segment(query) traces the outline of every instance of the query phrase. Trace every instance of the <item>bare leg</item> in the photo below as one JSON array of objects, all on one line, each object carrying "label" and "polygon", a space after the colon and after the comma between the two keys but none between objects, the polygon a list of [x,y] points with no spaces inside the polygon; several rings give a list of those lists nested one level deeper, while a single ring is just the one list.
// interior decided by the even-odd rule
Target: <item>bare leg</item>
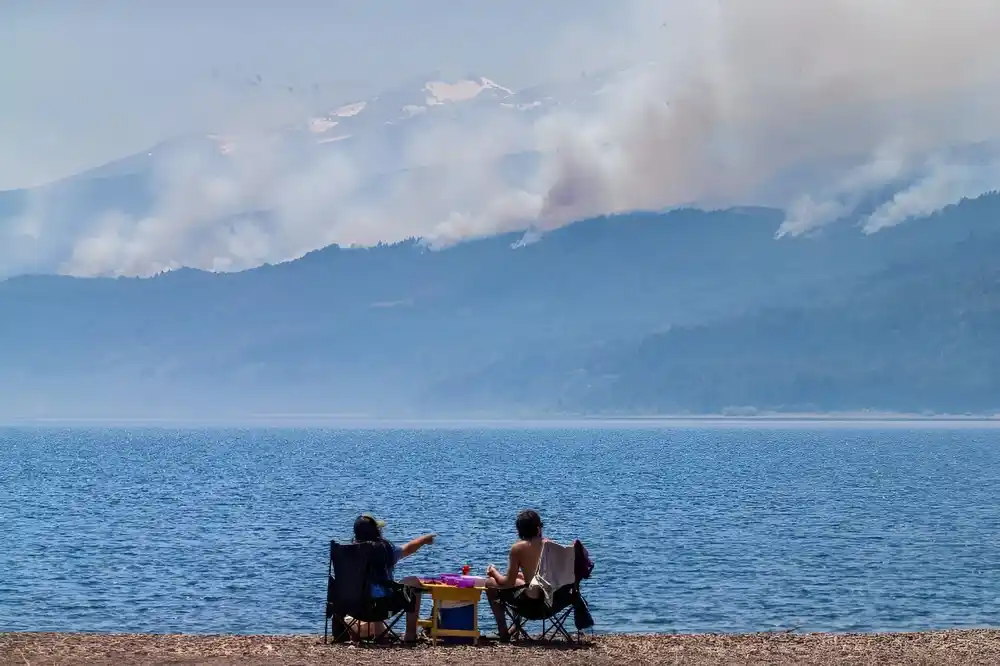
[{"label": "bare leg", "polygon": [[403,585],[407,586],[414,595],[414,611],[407,612],[406,617],[406,627],[404,637],[404,642],[415,642],[417,637],[417,629],[421,604],[421,583],[418,577],[412,576],[407,576],[400,581]]},{"label": "bare leg", "polygon": [[380,621],[374,621],[372,622],[368,622],[360,623],[363,625],[362,636],[369,638],[376,638],[380,636],[385,629],[385,624]]},{"label": "bare leg", "polygon": [[486,594],[497,624],[498,632],[501,641],[505,641],[509,640],[509,631],[507,626],[506,619],[500,599],[500,593],[498,589],[492,588],[486,588]]},{"label": "bare leg", "polygon": [[415,602],[413,611],[408,611],[406,615],[406,625],[404,641],[409,642],[415,642],[417,638],[417,633],[416,633],[421,604],[421,593],[414,591]]}]

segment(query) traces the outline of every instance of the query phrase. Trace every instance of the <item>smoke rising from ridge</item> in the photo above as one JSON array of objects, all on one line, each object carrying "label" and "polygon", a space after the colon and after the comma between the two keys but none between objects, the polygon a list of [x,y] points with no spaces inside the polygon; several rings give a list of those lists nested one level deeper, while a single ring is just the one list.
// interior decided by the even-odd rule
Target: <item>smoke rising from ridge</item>
[{"label": "smoke rising from ridge", "polygon": [[[291,258],[330,243],[367,245],[421,236],[437,246],[505,231],[551,229],[593,215],[682,206],[775,205],[787,212],[777,236],[807,233],[846,216],[871,195],[888,191],[888,199],[862,220],[860,232],[873,233],[1000,186],[1000,4],[987,0],[759,0],[755,1],[639,0],[624,4],[621,26],[574,26],[575,39],[557,39],[553,61],[595,68],[628,62],[634,65],[587,109],[559,107],[541,117],[496,110],[479,112],[474,121],[430,121],[404,140],[401,151],[377,145],[364,152],[305,152],[263,133],[241,132],[238,150],[221,160],[214,145],[193,146],[157,164],[152,209],[139,214],[110,209],[72,229],[37,214],[0,238],[1,244],[72,274],[149,274],[181,265],[230,271]],[[513,154],[535,155],[511,177],[503,163]],[[396,169],[386,175],[382,154],[394,154]],[[0,265],[13,262],[0,248]]]},{"label": "smoke rising from ridge", "polygon": [[[1000,127],[1000,47],[990,37],[1000,26],[1000,5],[976,0],[954,3],[832,0],[804,3],[783,0],[752,2],[703,3],[693,16],[691,3],[669,6],[661,28],[672,37],[671,25],[687,28],[684,52],[652,54],[667,65],[647,73],[603,120],[603,168],[575,163],[560,174],[553,187],[565,191],[583,191],[580,174],[602,173],[600,210],[581,196],[569,216],[690,204],[713,205],[764,203],[782,206],[789,214],[779,233],[803,233],[851,212],[862,196],[907,178],[915,180],[913,195],[925,200],[920,212],[931,211],[955,201],[954,192],[977,194],[997,186],[991,169],[963,168],[956,147],[996,141]],[[900,222],[900,213],[886,209],[864,223],[870,229]],[[781,179],[795,182],[797,173],[810,171],[816,174],[775,197],[764,193],[782,189]],[[566,140],[584,144],[587,138],[567,132]],[[570,154],[588,154],[586,150],[562,148]],[[954,185],[939,187],[942,177]]]}]

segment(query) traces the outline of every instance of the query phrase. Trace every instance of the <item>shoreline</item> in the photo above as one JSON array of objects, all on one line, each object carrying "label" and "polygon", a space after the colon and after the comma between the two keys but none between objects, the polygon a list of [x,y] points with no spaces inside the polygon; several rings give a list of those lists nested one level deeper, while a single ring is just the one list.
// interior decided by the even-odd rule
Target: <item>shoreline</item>
[{"label": "shoreline", "polygon": [[515,664],[519,666],[535,664],[759,664],[993,664],[1000,663],[1000,629],[964,629],[958,630],[857,634],[811,633],[715,634],[601,634],[587,638],[585,647],[502,645],[489,641],[479,646],[440,646],[433,649],[428,642],[414,647],[355,647],[348,645],[323,645],[321,635],[229,635],[62,633],[26,632],[0,633],[0,664],[211,664],[224,665],[247,664],[272,665],[325,663],[334,664]]},{"label": "shoreline", "polygon": [[981,428],[993,429],[1000,426],[1000,414],[920,414],[881,412],[787,412],[762,412],[750,414],[727,413],[717,414],[678,414],[562,415],[510,417],[387,417],[326,414],[273,414],[226,418],[174,418],[138,417],[132,418],[70,417],[0,418],[0,428],[95,428],[118,429],[140,428],[159,429],[249,429],[388,430],[439,430],[478,428],[503,430],[510,429],[671,428],[696,428],[715,427],[730,428],[805,427],[828,426],[837,427]]}]

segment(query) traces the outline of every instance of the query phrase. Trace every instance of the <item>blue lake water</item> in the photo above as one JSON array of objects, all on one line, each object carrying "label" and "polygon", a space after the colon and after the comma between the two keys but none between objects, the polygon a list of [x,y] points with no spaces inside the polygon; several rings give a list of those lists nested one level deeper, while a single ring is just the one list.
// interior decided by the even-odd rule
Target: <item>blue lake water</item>
[{"label": "blue lake water", "polygon": [[579,536],[590,549],[597,568],[583,589],[601,631],[902,630],[1000,624],[1000,431],[965,429],[761,428],[552,429],[331,430],[299,429],[0,429],[0,630],[284,633],[321,632],[329,538],[348,539],[355,515],[369,510],[388,520],[387,537],[400,542],[429,530],[440,535],[437,543],[400,564],[398,575],[456,572],[466,561],[476,569],[504,563],[517,509],[531,506],[541,511],[548,536],[567,542]]}]

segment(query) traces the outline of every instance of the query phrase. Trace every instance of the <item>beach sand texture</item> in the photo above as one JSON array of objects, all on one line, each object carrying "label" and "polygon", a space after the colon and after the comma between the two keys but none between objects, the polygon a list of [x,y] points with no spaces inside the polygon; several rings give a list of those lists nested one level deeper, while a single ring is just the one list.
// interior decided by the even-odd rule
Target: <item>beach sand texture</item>
[{"label": "beach sand texture", "polygon": [[435,664],[572,664],[689,664],[697,666],[711,664],[826,664],[922,664],[1000,664],[1000,630],[964,630],[958,631],[858,635],[810,634],[695,635],[608,635],[593,637],[584,648],[498,645],[492,642],[480,647],[420,645],[412,648],[354,647],[347,645],[324,645],[317,636],[204,636],[182,635],[119,635],[72,633],[0,633],[0,664],[203,664],[226,665],[245,664],[282,666],[296,664],[400,664],[417,666]]}]

